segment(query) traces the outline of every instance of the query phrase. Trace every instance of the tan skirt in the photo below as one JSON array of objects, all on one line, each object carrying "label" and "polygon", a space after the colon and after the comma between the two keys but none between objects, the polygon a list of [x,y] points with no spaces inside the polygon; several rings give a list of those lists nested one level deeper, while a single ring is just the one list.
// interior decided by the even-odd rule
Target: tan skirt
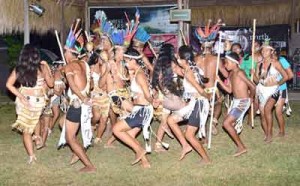
[{"label": "tan skirt", "polygon": [[[16,122],[11,126],[14,128],[24,133],[28,133],[32,134],[33,133],[35,128],[39,121],[39,119],[46,104],[44,95],[39,93],[31,95],[25,94],[23,93],[25,92],[27,93],[29,88],[25,88],[21,87],[19,90],[28,100],[30,106],[28,107],[23,104],[19,98],[16,98],[15,105],[16,103],[16,112],[18,116]],[[32,88],[34,92],[38,92],[40,91],[36,89],[38,88]],[[24,92],[22,91],[26,89]]]}]

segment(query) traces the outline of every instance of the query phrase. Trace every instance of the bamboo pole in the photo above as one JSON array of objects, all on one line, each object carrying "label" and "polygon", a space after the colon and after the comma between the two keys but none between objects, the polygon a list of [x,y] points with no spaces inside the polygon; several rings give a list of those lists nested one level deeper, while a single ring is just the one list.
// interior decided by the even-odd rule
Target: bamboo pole
[{"label": "bamboo pole", "polygon": [[[210,120],[209,128],[208,141],[208,149],[212,148],[211,147],[212,130],[212,126],[214,110],[215,98],[216,92],[217,82],[215,79],[213,92],[212,99],[211,109]],[[219,66],[220,60],[220,44],[218,46],[217,64],[216,68],[216,72],[215,77],[217,77],[218,73]],[[223,32],[219,32],[219,44],[220,42],[221,44],[221,40],[223,36]]]},{"label": "bamboo pole", "polygon": [[55,30],[55,33],[58,45],[59,45],[59,47],[62,59],[66,65],[66,61],[64,56],[63,49],[62,49],[60,41],[57,30]]},{"label": "bamboo pole", "polygon": [[[254,54],[255,50],[254,52],[255,48],[254,48],[255,43],[256,27],[256,19],[254,19],[253,22],[253,29],[252,44],[252,61],[251,68],[253,71],[254,67],[254,58],[255,52]],[[254,127],[254,107],[252,102],[251,104],[251,125],[253,129]],[[251,74],[251,80],[253,83],[253,74]]]}]

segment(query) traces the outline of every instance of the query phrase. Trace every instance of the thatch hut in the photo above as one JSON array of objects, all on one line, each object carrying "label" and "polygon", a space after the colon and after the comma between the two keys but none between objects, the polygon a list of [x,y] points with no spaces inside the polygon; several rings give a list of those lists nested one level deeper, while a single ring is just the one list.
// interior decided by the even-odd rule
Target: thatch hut
[{"label": "thatch hut", "polygon": [[[149,5],[172,4],[176,4],[181,1],[185,8],[190,8],[192,13],[191,25],[203,25],[209,19],[216,19],[221,18],[225,21],[227,25],[234,26],[251,26],[253,18],[257,18],[257,25],[289,24],[292,28],[292,37],[297,37],[292,40],[294,44],[300,43],[294,41],[299,41],[299,34],[293,34],[295,21],[300,18],[300,0],[25,0],[30,3],[37,2],[41,4],[46,10],[45,14],[40,18],[32,13],[29,13],[30,30],[34,30],[40,33],[44,33],[50,30],[56,29],[64,34],[67,30],[67,26],[71,24],[72,20],[76,17],[79,17],[86,21],[87,15],[87,10],[88,6],[132,6]],[[1,5],[0,10],[2,13],[0,16],[0,34],[24,31],[24,0],[0,0]]]},{"label": "thatch hut", "polygon": [[[40,17],[31,12],[29,14],[30,31],[31,30],[41,33],[44,33],[50,30],[55,29],[60,31],[62,28],[62,21],[67,25],[71,24],[71,23],[75,17],[79,17],[84,18],[84,14],[81,13],[85,10],[82,4],[74,3],[70,1],[66,1],[66,3],[61,2],[54,0],[44,0],[39,2],[46,10],[44,15]],[[3,34],[15,32],[24,32],[24,0],[0,0],[0,5],[1,3],[0,9],[1,13],[0,18],[0,34]]]}]

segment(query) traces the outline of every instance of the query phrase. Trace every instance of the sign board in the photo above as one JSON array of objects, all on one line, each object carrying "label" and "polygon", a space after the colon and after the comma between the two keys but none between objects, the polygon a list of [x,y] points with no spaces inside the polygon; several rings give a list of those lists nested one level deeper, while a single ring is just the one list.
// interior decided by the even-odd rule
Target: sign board
[{"label": "sign board", "polygon": [[[270,39],[270,44],[280,48],[281,49],[281,53],[282,55],[286,55],[288,54],[288,50],[289,30],[290,28],[289,25],[282,24],[284,25],[275,25],[261,26],[257,26],[255,40],[258,41],[262,42],[266,39]],[[225,37],[227,38],[234,43],[240,43],[245,53],[250,53],[252,44],[252,28],[250,27],[222,27],[221,30],[225,33]],[[200,45],[198,40],[195,36],[195,31],[196,27],[192,27],[191,37],[191,42],[193,47],[195,51],[199,52],[200,48]],[[218,42],[216,42],[215,45],[215,51],[218,47]],[[222,47],[222,43],[221,46],[221,51],[223,51]]]},{"label": "sign board", "polygon": [[170,10],[170,20],[171,22],[184,21],[191,21],[191,9],[176,9],[174,10]]}]

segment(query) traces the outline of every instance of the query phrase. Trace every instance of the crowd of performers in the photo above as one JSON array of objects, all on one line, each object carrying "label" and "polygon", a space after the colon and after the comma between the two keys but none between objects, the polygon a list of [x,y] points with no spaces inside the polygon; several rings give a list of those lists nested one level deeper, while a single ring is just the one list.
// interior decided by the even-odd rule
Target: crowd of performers
[{"label": "crowd of performers", "polygon": [[[132,164],[140,163],[143,168],[150,168],[150,163],[147,158],[147,153],[151,152],[151,134],[155,135],[154,151],[159,152],[166,151],[170,145],[163,142],[164,133],[172,138],[176,137],[182,147],[179,159],[181,160],[192,150],[196,151],[202,159],[200,163],[207,164],[212,163],[209,155],[203,146],[207,143],[208,133],[207,121],[213,110],[213,135],[218,133],[217,126],[222,110],[222,103],[226,101],[225,114],[222,126],[237,146],[237,150],[234,156],[240,156],[248,151],[240,138],[243,118],[247,112],[251,115],[250,107],[253,102],[253,113],[260,111],[261,122],[266,142],[272,142],[273,117],[272,112],[275,106],[277,119],[279,126],[279,136],[285,136],[285,124],[283,116],[283,108],[286,102],[287,94],[286,81],[292,78],[293,74],[288,62],[267,42],[261,45],[256,41],[254,56],[244,54],[240,44],[226,41],[226,54],[219,60],[213,49],[221,24],[220,20],[215,26],[207,25],[203,31],[200,27],[194,32],[201,44],[201,53],[196,53],[187,45],[180,46],[177,52],[172,44],[164,43],[154,58],[152,62],[144,55],[143,50],[151,37],[144,29],[139,27],[139,12],[135,16],[135,20],[129,21],[127,14],[127,28],[123,30],[115,28],[107,19],[103,10],[95,14],[96,21],[91,28],[95,37],[90,36],[80,28],[80,20],[76,20],[71,28],[64,47],[64,60],[54,62],[51,67],[45,61],[41,61],[38,49],[29,44],[25,45],[22,50],[18,61],[7,82],[7,87],[16,97],[16,108],[17,120],[12,126],[22,133],[24,145],[29,157],[29,163],[35,162],[34,146],[38,149],[45,147],[47,139],[58,120],[62,130],[58,145],[59,147],[68,144],[73,154],[71,164],[76,163],[79,159],[85,166],[79,171],[86,172],[92,172],[96,170],[86,153],[87,148],[92,144],[102,143],[102,138],[109,122],[111,126],[111,136],[105,144],[105,148],[113,148],[117,138],[135,151],[135,159]],[[151,125],[154,117],[160,121],[157,132],[153,132]],[[140,132],[143,136],[145,148],[136,138]],[[77,133],[80,128],[83,146],[77,138]],[[181,124],[186,124],[186,128],[182,129]],[[256,68],[252,69],[252,59]]]}]

